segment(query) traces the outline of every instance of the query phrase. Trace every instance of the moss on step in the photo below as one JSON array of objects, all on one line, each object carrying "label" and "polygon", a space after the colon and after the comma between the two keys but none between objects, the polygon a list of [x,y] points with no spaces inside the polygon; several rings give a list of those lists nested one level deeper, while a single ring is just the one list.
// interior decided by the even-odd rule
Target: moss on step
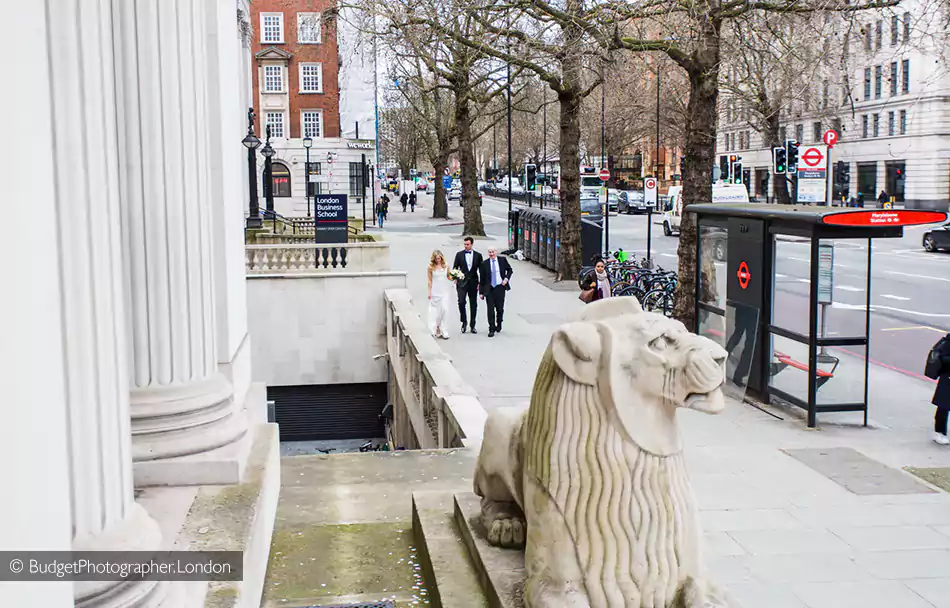
[{"label": "moss on step", "polygon": [[410,523],[370,523],[295,527],[291,529],[279,528],[274,532],[265,590],[265,605],[308,600],[319,601],[342,596],[367,596],[375,599],[392,598],[407,601],[418,599],[422,605],[427,597],[412,539],[412,528]]}]

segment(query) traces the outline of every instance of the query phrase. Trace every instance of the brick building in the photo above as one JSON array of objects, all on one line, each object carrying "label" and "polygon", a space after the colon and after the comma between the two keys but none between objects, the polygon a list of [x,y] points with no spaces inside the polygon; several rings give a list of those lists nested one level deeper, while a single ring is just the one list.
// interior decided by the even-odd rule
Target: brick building
[{"label": "brick building", "polygon": [[[335,6],[333,0],[256,0],[251,5],[253,73],[252,78],[258,137],[265,139],[267,126],[271,127],[271,143],[274,148],[273,189],[276,212],[290,216],[303,216],[310,212],[305,185],[309,183],[311,197],[317,194],[349,194],[351,215],[360,215],[361,210],[355,208],[366,195],[361,175],[376,163],[375,103],[374,68],[372,49],[359,44],[358,36],[345,25],[345,21],[328,15]],[[307,154],[303,144],[305,136],[312,139],[309,171],[305,172]],[[263,160],[261,156],[259,162],[261,193],[263,197]]]}]

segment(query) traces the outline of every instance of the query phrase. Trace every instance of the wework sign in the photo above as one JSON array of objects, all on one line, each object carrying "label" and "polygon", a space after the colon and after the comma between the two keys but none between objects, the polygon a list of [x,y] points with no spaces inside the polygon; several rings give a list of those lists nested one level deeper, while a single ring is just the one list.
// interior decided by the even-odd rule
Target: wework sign
[{"label": "wework sign", "polygon": [[374,143],[371,141],[357,141],[355,142],[347,142],[347,147],[351,149],[365,149],[369,150],[374,148]]},{"label": "wework sign", "polygon": [[332,243],[346,243],[348,239],[348,232],[347,195],[316,195],[315,200],[314,212],[315,226],[315,242],[319,244]]}]

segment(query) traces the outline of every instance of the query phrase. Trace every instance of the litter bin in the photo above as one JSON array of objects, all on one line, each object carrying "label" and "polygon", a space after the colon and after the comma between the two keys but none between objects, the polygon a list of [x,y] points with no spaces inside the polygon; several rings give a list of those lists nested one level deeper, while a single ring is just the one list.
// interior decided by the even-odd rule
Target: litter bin
[{"label": "litter bin", "polygon": [[537,212],[532,210],[531,215],[531,225],[532,229],[530,246],[531,252],[530,260],[536,263],[539,263],[539,240],[540,218]]},{"label": "litter bin", "polygon": [[549,219],[541,212],[539,212],[539,235],[538,260],[538,264],[543,267],[546,267],[547,251],[547,242],[549,226]]},{"label": "litter bin", "polygon": [[524,254],[525,246],[526,217],[519,208],[518,222],[515,234],[515,243],[514,248],[517,250],[521,250]]},{"label": "litter bin", "polygon": [[535,228],[534,214],[531,210],[525,209],[521,212],[524,219],[524,255],[527,260],[533,260],[532,253],[532,248],[533,232]]},{"label": "litter bin", "polygon": [[558,219],[550,218],[548,220],[547,245],[547,253],[545,267],[551,270],[555,270],[556,251],[555,247],[557,228],[559,223]]},{"label": "litter bin", "polygon": [[581,242],[582,266],[594,266],[594,260],[602,255],[603,231],[602,225],[586,219],[581,219]]},{"label": "litter bin", "polygon": [[508,249],[516,249],[517,247],[516,241],[520,211],[520,209],[512,209],[508,215]]},{"label": "litter bin", "polygon": [[559,253],[561,241],[561,225],[560,218],[558,218],[555,223],[554,230],[554,262],[552,268],[556,273],[560,267],[560,258]]}]

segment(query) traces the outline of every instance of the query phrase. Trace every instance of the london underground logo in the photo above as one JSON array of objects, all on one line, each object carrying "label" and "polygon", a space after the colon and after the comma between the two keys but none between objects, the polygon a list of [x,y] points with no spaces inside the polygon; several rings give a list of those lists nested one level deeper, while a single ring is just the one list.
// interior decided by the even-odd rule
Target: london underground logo
[{"label": "london underground logo", "polygon": [[751,273],[747,264],[744,260],[739,266],[737,273],[738,278],[740,287],[744,290],[748,287],[751,277]]}]

